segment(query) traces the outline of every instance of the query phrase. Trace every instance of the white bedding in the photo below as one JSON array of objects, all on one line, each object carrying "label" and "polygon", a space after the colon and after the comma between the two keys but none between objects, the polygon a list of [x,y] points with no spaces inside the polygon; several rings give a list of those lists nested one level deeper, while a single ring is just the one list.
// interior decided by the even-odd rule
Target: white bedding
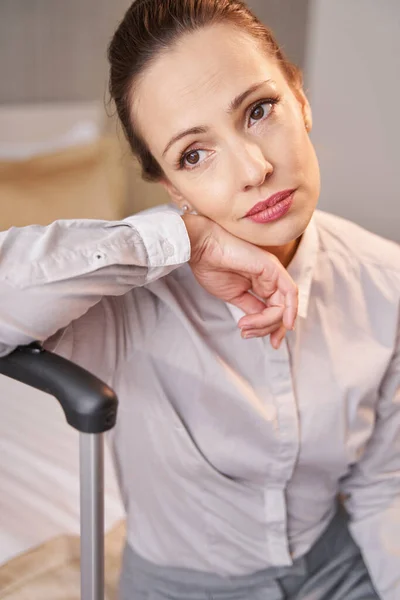
[{"label": "white bedding", "polygon": [[[65,533],[79,533],[79,448],[78,433],[68,426],[58,402],[52,397],[0,375],[0,564],[16,555],[57,535]],[[109,452],[106,444],[105,479],[105,525],[107,530],[117,521],[123,517],[123,509]]]}]

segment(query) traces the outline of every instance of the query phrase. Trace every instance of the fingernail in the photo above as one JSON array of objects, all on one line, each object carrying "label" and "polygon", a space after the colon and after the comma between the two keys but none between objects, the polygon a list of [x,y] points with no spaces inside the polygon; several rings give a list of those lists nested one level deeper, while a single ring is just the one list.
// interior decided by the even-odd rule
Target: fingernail
[{"label": "fingernail", "polygon": [[247,333],[246,331],[243,335],[244,339],[248,339],[256,337],[256,335],[252,333]]}]

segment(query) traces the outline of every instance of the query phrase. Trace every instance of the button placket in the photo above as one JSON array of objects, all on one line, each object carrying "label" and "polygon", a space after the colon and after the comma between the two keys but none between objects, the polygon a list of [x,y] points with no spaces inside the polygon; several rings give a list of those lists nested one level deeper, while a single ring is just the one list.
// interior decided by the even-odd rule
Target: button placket
[{"label": "button placket", "polygon": [[297,459],[299,448],[299,424],[297,407],[291,373],[289,352],[286,339],[278,350],[274,350],[266,340],[265,348],[266,354],[266,378],[272,394],[277,413],[278,429],[276,433],[275,460],[265,492],[265,502],[266,518],[268,525],[268,542],[271,554],[270,558],[277,564],[292,564],[287,536],[287,514],[285,492],[286,485],[292,474]]}]

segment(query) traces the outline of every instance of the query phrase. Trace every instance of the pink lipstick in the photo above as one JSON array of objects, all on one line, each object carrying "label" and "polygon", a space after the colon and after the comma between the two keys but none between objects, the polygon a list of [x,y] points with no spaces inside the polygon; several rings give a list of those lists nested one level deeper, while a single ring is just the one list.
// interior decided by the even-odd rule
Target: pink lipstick
[{"label": "pink lipstick", "polygon": [[295,190],[291,189],[278,192],[269,197],[268,199],[258,203],[244,216],[257,223],[266,223],[280,218],[288,212],[293,202],[293,198]]}]

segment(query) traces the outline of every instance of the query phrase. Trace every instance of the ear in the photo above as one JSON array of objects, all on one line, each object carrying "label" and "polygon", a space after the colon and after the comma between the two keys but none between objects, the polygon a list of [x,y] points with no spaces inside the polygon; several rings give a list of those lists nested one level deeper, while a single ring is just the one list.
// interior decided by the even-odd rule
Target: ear
[{"label": "ear", "polygon": [[302,88],[295,91],[295,93],[298,101],[301,107],[302,114],[303,116],[304,122],[307,132],[310,132],[312,128],[312,112],[310,104]]},{"label": "ear", "polygon": [[164,188],[170,196],[171,200],[176,206],[182,210],[183,205],[187,204],[185,199],[176,187],[172,184],[166,179],[161,179],[160,183]]}]

